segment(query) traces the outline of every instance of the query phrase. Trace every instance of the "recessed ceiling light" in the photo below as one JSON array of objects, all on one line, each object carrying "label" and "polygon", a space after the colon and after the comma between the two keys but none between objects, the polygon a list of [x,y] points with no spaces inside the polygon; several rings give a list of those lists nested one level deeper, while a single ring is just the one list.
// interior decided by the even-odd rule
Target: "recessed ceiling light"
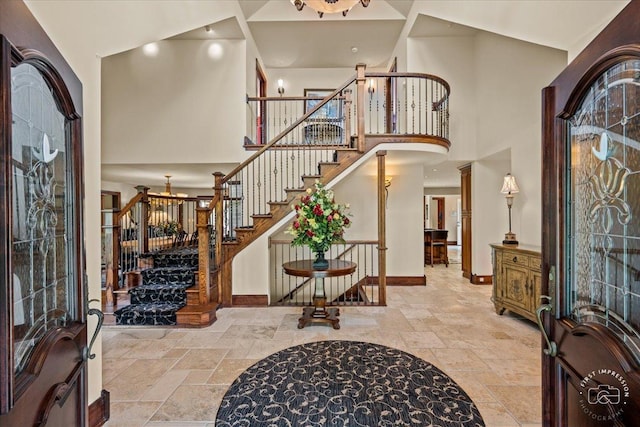
[{"label": "recessed ceiling light", "polygon": [[433,168],[432,171],[437,172],[438,170],[439,169]]},{"label": "recessed ceiling light", "polygon": [[148,56],[157,56],[159,51],[159,48],[157,43],[153,42],[151,43],[145,44],[142,49],[143,49],[143,53]]},{"label": "recessed ceiling light", "polygon": [[354,47],[351,48],[352,53],[356,53],[358,52],[358,48],[354,46]]}]

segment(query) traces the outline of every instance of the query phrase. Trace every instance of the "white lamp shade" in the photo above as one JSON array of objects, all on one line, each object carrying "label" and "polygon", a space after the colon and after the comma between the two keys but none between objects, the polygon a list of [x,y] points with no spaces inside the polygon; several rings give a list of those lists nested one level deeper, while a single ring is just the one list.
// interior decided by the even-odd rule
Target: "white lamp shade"
[{"label": "white lamp shade", "polygon": [[502,194],[512,194],[517,193],[519,192],[519,188],[516,181],[515,177],[508,173],[504,178],[503,185],[501,191]]}]

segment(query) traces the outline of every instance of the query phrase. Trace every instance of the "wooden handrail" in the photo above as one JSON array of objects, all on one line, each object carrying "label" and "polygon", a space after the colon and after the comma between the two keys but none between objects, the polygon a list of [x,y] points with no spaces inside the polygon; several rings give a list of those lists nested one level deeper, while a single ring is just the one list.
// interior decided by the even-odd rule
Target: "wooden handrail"
[{"label": "wooden handrail", "polygon": [[432,105],[434,110],[439,110],[442,106],[449,98],[451,90],[449,84],[443,79],[437,76],[431,74],[421,73],[406,73],[408,72],[400,73],[396,72],[392,73],[388,72],[372,72],[370,73],[365,73],[365,78],[418,78],[435,81],[441,84],[446,89],[446,93],[441,99],[434,101]]},{"label": "wooden handrail", "polygon": [[115,219],[114,223],[119,224],[122,219],[126,213],[128,213],[136,203],[140,202],[144,196],[144,192],[139,192],[126,204],[124,208],[117,213]]},{"label": "wooden handrail", "polygon": [[[274,137],[273,140],[266,144],[259,150],[223,177],[221,181],[221,185],[225,183],[259,157],[266,151],[281,140],[285,136],[292,131],[309,117],[319,110],[356,80],[356,77],[354,76],[337,89],[325,97],[322,102],[320,102],[310,109],[301,117],[294,122],[287,128]],[[305,97],[300,98],[305,100]]]},{"label": "wooden handrail", "polygon": [[[247,97],[247,101],[304,101],[323,100],[327,97],[317,96],[287,96],[289,97],[283,96],[279,96],[275,97],[271,96],[265,97]],[[344,96],[336,96],[330,100],[341,100],[347,98]]]}]

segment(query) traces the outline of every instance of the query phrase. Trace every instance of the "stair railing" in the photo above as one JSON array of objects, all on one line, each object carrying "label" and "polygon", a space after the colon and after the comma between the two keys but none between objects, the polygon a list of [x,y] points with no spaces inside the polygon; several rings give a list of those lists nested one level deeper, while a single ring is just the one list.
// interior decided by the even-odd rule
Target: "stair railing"
[{"label": "stair railing", "polygon": [[[344,243],[333,244],[327,253],[328,257],[332,259],[341,259],[357,263],[356,271],[352,275],[325,279],[325,289],[328,305],[384,305],[381,296],[384,292],[380,287],[377,248],[379,242],[375,240],[349,240]],[[312,258],[312,254],[308,247],[293,247],[290,240],[282,239],[270,239],[270,297],[271,305],[290,305],[299,306],[308,305],[312,300],[315,284],[313,279],[294,277],[285,274],[281,264],[285,262]]]},{"label": "stair railing", "polygon": [[105,279],[106,301],[111,304],[115,302],[114,293],[126,286],[136,285],[135,272],[148,267],[148,259],[144,255],[161,250],[191,246],[195,246],[197,237],[196,228],[196,198],[161,195],[149,193],[149,187],[137,186],[138,193],[120,210],[114,210],[109,218],[104,218],[110,231],[104,235],[110,240],[103,242],[103,259]]},{"label": "stair railing", "polygon": [[[239,232],[244,229],[254,231],[257,218],[271,218],[272,206],[279,204],[286,206],[294,200],[300,190],[305,190],[305,177],[322,179],[319,165],[335,161],[336,150],[350,149],[360,153],[365,152],[365,135],[377,135],[389,142],[413,141],[414,136],[448,147],[449,85],[438,77],[426,74],[410,73],[365,73],[365,65],[358,64],[355,75],[315,105],[305,104],[307,108],[293,107],[316,99],[290,97],[248,98],[248,123],[257,125],[256,131],[245,141],[259,150],[226,175],[216,173],[216,202],[209,205],[216,210],[215,228],[218,234],[216,242],[216,258],[219,262],[219,281],[223,290],[220,302],[231,305],[230,289],[224,287],[231,274],[231,258],[236,254],[228,245],[225,254],[222,245],[240,242]],[[326,114],[334,104],[341,106],[341,114],[331,117]],[[275,115],[276,104],[282,113],[279,117],[256,117],[261,114]],[[268,144],[258,144],[278,131]],[[261,234],[269,227],[265,226],[257,231]],[[305,113],[296,118],[302,109]]]}]

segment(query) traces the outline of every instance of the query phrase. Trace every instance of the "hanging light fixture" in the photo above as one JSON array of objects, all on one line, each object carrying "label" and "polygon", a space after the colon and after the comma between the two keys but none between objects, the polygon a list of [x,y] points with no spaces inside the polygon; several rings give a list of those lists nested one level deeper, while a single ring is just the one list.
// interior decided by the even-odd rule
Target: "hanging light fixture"
[{"label": "hanging light fixture", "polygon": [[290,0],[293,5],[300,11],[304,8],[305,5],[311,8],[317,12],[321,19],[325,13],[342,13],[343,16],[346,16],[350,9],[358,3],[361,3],[363,7],[367,7],[371,0]]},{"label": "hanging light fixture", "polygon": [[[165,186],[165,190],[159,193],[162,196],[175,197],[180,198],[184,198],[188,197],[188,194],[184,193],[172,193],[170,180],[171,176],[172,175],[165,175],[166,181]],[[154,193],[150,193],[148,194],[152,194]]]}]

